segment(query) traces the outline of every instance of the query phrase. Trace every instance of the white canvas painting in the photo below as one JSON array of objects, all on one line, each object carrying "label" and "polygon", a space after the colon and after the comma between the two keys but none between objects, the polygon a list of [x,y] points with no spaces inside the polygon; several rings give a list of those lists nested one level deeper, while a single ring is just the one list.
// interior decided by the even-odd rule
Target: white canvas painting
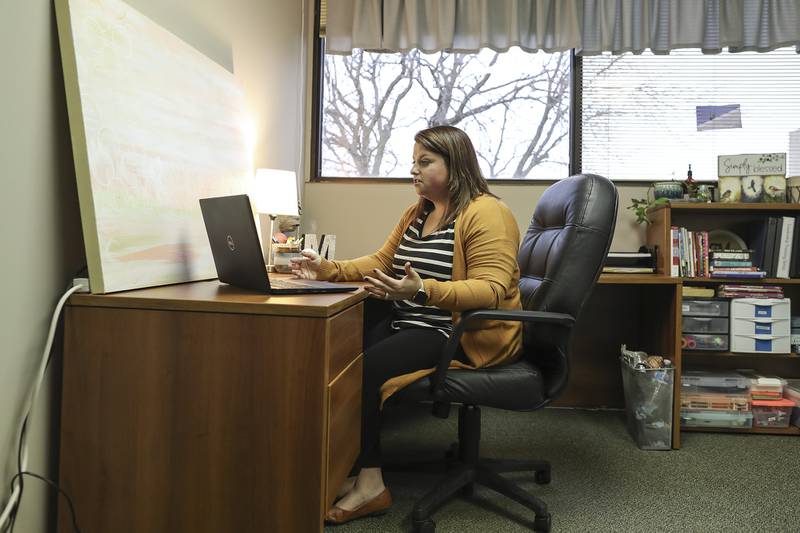
[{"label": "white canvas painting", "polygon": [[217,277],[199,207],[198,198],[243,193],[252,170],[252,151],[243,95],[231,73],[120,0],[57,0],[57,14],[83,227],[92,292],[102,293]]}]

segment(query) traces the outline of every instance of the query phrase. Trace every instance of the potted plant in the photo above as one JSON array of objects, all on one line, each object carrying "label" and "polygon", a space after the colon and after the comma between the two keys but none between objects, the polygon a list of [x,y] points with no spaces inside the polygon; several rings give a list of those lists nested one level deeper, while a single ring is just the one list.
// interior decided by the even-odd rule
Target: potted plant
[{"label": "potted plant", "polygon": [[636,221],[640,224],[644,223],[649,224],[651,223],[647,215],[648,210],[660,205],[664,205],[669,204],[670,199],[661,197],[663,198],[657,198],[653,200],[643,199],[632,199],[631,201],[632,205],[627,207],[627,209],[632,210],[636,216],[637,220]]}]

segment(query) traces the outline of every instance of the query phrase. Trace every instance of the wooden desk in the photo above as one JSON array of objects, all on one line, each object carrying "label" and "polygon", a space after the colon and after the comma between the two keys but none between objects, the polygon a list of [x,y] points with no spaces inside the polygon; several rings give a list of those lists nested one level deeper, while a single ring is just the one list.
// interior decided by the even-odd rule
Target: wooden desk
[{"label": "wooden desk", "polygon": [[[82,529],[97,532],[321,532],[324,513],[356,458],[360,443],[360,400],[362,356],[363,291],[334,295],[264,296],[208,281],[106,295],[73,295],[66,310],[61,433],[60,484],[73,498]],[[59,505],[59,531],[72,531],[67,506]]]}]

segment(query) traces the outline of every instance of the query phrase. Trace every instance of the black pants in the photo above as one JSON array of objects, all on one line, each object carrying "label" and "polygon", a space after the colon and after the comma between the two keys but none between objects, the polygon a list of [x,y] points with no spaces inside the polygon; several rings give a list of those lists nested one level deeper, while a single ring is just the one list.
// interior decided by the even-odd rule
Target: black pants
[{"label": "black pants", "polygon": [[[357,474],[361,468],[379,467],[381,463],[380,444],[381,415],[380,402],[380,388],[384,382],[393,377],[436,366],[447,338],[437,330],[422,328],[412,328],[397,330],[390,328],[393,317],[391,303],[368,299],[366,303],[364,333],[364,353],[362,387],[362,418],[361,453],[352,473]],[[462,349],[458,349],[455,358],[466,362],[467,358]]]}]

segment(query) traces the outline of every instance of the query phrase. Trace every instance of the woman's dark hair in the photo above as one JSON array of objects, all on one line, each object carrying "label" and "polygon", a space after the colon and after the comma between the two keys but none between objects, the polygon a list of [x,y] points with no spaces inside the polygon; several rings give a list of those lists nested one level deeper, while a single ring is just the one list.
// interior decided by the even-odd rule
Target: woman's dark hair
[{"label": "woman's dark hair", "polygon": [[[414,140],[427,150],[439,155],[444,159],[448,172],[449,207],[442,217],[439,227],[443,227],[451,223],[460,212],[464,210],[473,199],[484,194],[494,196],[489,190],[488,184],[481,172],[475,150],[471,141],[467,134],[460,129],[450,126],[436,126],[420,131],[415,135]],[[434,204],[424,198],[420,198],[416,213],[420,217],[425,211],[431,209]]]}]

